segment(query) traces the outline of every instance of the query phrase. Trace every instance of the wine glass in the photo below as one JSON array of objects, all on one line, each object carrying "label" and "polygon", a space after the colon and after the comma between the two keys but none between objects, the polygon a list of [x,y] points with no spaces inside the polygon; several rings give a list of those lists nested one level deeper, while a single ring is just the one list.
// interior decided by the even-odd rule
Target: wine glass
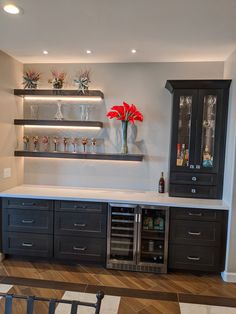
[{"label": "wine glass", "polygon": [[82,142],[84,153],[86,152],[86,146],[88,143],[88,138],[82,138]]}]

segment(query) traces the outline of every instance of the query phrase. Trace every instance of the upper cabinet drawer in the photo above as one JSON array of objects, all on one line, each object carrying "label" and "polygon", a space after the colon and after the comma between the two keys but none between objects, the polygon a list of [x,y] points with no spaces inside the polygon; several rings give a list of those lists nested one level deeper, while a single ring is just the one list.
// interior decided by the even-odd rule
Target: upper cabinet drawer
[{"label": "upper cabinet drawer", "polygon": [[216,199],[217,197],[217,187],[215,186],[200,185],[190,184],[170,184],[170,188],[169,195],[171,196],[193,198],[205,198],[210,199],[208,198]]},{"label": "upper cabinet drawer", "polygon": [[172,172],[170,175],[170,182],[173,183],[182,184],[201,185],[216,185],[217,183],[217,175],[215,174],[192,173],[178,172]]},{"label": "upper cabinet drawer", "polygon": [[197,220],[204,221],[221,221],[223,213],[226,213],[226,211],[212,210],[202,209],[182,208],[171,208],[170,211],[170,215],[171,219]]},{"label": "upper cabinet drawer", "polygon": [[3,207],[5,208],[18,209],[32,209],[45,210],[49,210],[53,208],[53,201],[51,200],[36,199],[14,198],[3,198]]},{"label": "upper cabinet drawer", "polygon": [[55,206],[56,210],[63,210],[61,211],[67,210],[79,212],[87,212],[102,213],[106,213],[107,204],[102,203],[90,202],[72,201],[56,201]]}]

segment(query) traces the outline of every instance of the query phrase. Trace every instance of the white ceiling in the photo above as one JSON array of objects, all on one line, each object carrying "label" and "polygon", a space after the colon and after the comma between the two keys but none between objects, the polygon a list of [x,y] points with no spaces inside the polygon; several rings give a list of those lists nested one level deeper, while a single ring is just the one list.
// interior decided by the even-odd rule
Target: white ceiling
[{"label": "white ceiling", "polygon": [[[82,0],[9,0],[10,3],[15,3],[24,9],[24,14],[20,16],[11,16],[0,10],[0,49],[8,53],[24,63],[37,62],[133,62],[186,61],[224,61],[236,47],[236,0]],[[129,51],[133,48],[137,49],[137,54],[134,55]],[[94,54],[86,55],[86,49],[91,49]],[[44,49],[49,51],[47,57],[41,53]],[[8,1],[2,0],[1,5]]]}]

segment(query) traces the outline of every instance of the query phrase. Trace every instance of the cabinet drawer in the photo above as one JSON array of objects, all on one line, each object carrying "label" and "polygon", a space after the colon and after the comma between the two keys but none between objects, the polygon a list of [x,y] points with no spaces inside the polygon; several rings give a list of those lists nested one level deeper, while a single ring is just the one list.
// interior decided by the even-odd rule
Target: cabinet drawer
[{"label": "cabinet drawer", "polygon": [[189,270],[210,271],[222,271],[221,267],[220,252],[219,248],[213,247],[196,246],[184,245],[170,245],[169,250],[169,268]]},{"label": "cabinet drawer", "polygon": [[105,239],[82,237],[55,236],[54,243],[54,256],[57,258],[64,259],[69,260],[67,259],[88,262],[92,262],[105,263],[106,241]]},{"label": "cabinet drawer", "polygon": [[102,213],[106,213],[106,210],[107,206],[105,203],[87,202],[68,201],[56,201],[55,206],[56,210],[61,211],[67,210],[79,212],[87,212]]},{"label": "cabinet drawer", "polygon": [[6,231],[28,232],[37,233],[53,233],[53,211],[46,211],[42,213],[40,210],[24,209],[3,209],[3,230]]},{"label": "cabinet drawer", "polygon": [[201,198],[209,198],[207,199],[213,198],[211,199],[217,198],[217,190],[216,186],[187,185],[170,184],[170,188],[169,195],[171,196],[182,197]]},{"label": "cabinet drawer", "polygon": [[220,246],[221,242],[221,227],[220,223],[216,222],[207,222],[183,220],[172,220],[170,226],[170,239],[171,243],[187,244],[196,245]]},{"label": "cabinet drawer", "polygon": [[3,201],[3,206],[4,208],[17,209],[30,209],[47,210],[51,210],[53,207],[53,201],[49,200],[34,199],[16,198],[4,198]]},{"label": "cabinet drawer", "polygon": [[5,232],[7,233],[3,233],[3,253],[9,254],[20,255],[40,257],[51,257],[53,253],[53,237],[49,235],[34,234],[24,233],[12,233],[14,232],[9,233]]},{"label": "cabinet drawer", "polygon": [[55,233],[58,234],[68,234],[66,235],[80,234],[97,237],[104,237],[106,234],[106,216],[99,213],[83,212],[55,212]]},{"label": "cabinet drawer", "polygon": [[217,183],[217,175],[215,174],[208,174],[190,173],[172,172],[170,176],[170,182],[176,184],[182,184],[201,185],[216,185]]},{"label": "cabinet drawer", "polygon": [[170,211],[170,215],[171,219],[197,220],[202,221],[221,221],[223,216],[224,215],[228,213],[225,211],[201,209],[183,208],[171,208]]}]

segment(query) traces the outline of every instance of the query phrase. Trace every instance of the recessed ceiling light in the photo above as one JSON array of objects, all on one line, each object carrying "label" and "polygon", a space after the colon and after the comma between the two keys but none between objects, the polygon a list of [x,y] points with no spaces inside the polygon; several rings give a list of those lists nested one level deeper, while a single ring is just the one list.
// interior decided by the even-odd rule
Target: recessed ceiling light
[{"label": "recessed ceiling light", "polygon": [[86,50],[87,55],[88,54],[91,54],[93,52],[90,50]]},{"label": "recessed ceiling light", "polygon": [[131,52],[133,54],[134,54],[138,51],[136,49],[132,49]]},{"label": "recessed ceiling light", "polygon": [[47,55],[48,53],[47,49],[46,51],[45,49],[43,52],[44,55]]},{"label": "recessed ceiling light", "polygon": [[5,12],[11,14],[16,15],[24,12],[23,11],[20,7],[19,7],[13,4],[8,4],[4,6],[3,9]]}]

